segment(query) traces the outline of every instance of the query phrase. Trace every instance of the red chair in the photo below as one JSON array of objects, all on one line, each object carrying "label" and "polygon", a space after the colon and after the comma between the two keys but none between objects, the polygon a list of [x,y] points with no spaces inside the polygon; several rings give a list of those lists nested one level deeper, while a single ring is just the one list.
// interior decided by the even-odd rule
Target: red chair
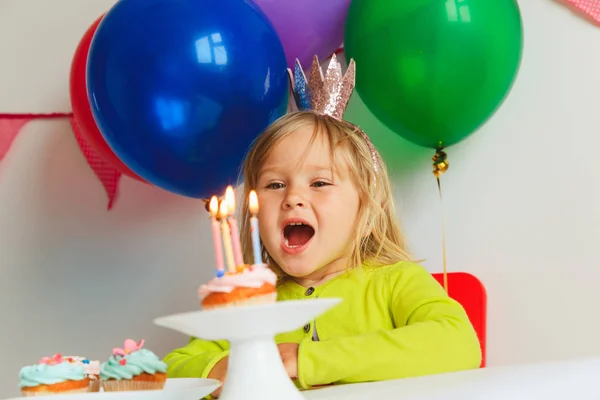
[{"label": "red chair", "polygon": [[[479,339],[482,352],[482,362],[480,367],[485,367],[486,355],[486,327],[487,297],[485,288],[478,278],[470,274],[462,272],[452,272],[447,273],[448,283],[448,295],[463,306],[473,325]],[[434,277],[443,287],[443,273],[434,273]]]}]

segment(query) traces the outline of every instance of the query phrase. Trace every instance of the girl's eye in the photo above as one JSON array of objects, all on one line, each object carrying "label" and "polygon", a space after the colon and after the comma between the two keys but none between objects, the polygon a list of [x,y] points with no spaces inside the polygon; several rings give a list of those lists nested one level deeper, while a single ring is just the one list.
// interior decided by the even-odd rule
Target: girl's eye
[{"label": "girl's eye", "polygon": [[312,187],[322,187],[332,185],[328,182],[322,181],[316,181],[311,184]]},{"label": "girl's eye", "polygon": [[269,184],[264,188],[268,189],[275,190],[284,188],[284,183],[274,182]]}]

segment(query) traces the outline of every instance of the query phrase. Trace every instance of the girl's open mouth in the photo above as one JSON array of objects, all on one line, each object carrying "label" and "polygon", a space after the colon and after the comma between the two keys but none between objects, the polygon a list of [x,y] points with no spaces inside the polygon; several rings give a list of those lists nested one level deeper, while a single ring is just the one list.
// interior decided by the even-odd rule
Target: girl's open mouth
[{"label": "girl's open mouth", "polygon": [[285,251],[289,253],[298,253],[305,249],[315,233],[314,228],[306,222],[297,220],[292,220],[285,223],[283,230],[283,241],[282,245]]}]

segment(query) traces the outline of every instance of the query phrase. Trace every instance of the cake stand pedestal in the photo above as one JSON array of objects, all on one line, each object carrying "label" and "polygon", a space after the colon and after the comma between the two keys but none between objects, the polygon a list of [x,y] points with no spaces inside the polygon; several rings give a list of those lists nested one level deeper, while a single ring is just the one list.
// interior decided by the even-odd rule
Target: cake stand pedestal
[{"label": "cake stand pedestal", "polygon": [[208,340],[228,340],[230,344],[230,351],[227,376],[220,398],[222,400],[303,400],[304,398],[288,376],[280,357],[274,338],[276,334],[292,331],[311,321],[329,309],[340,303],[341,299],[326,298],[295,301],[285,301],[267,304],[234,307],[205,311],[198,311],[172,315],[155,319],[154,324],[181,332],[188,335]]}]

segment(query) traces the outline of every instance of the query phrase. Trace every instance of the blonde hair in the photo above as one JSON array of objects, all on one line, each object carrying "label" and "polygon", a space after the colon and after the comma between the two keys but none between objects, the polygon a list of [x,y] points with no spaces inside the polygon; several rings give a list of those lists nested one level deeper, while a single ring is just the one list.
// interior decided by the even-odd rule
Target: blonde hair
[{"label": "blonde hair", "polygon": [[[352,124],[310,111],[288,113],[273,123],[254,142],[246,156],[244,164],[244,198],[248,198],[249,191],[256,188],[259,173],[271,151],[278,143],[289,135],[305,127],[313,126],[313,135],[311,143],[321,134],[326,135],[330,145],[332,160],[335,166],[336,150],[340,150],[348,165],[348,172],[359,194],[359,209],[357,221],[353,231],[356,235],[349,247],[350,254],[348,269],[367,264],[371,266],[387,265],[410,259],[405,239],[401,231],[396,215],[388,174],[381,158],[377,155],[377,168],[374,162],[372,150],[358,128]],[[241,239],[244,259],[252,260],[252,250],[248,204],[243,201],[242,214]],[[286,275],[269,255],[261,242],[262,257],[281,278]]]}]

